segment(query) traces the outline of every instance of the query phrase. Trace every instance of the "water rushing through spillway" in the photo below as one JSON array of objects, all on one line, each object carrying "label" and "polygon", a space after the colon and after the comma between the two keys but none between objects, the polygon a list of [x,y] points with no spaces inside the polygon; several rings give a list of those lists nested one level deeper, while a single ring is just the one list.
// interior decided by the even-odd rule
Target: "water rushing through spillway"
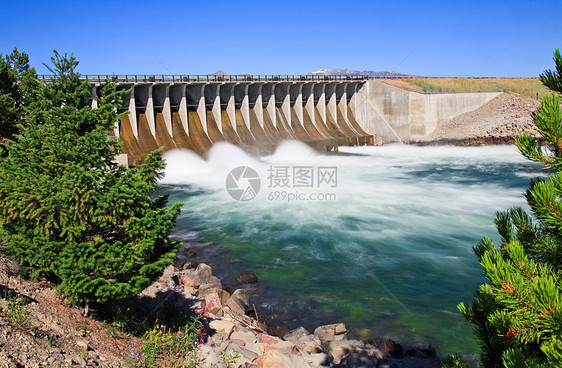
[{"label": "water rushing through spillway", "polygon": [[[167,167],[158,192],[170,194],[171,200],[185,203],[173,236],[184,241],[214,242],[198,251],[201,261],[206,261],[228,284],[240,272],[253,271],[261,282],[252,286],[259,314],[274,314],[279,322],[291,327],[303,325],[309,328],[322,323],[344,321],[358,337],[390,336],[405,344],[435,344],[441,353],[457,351],[474,354],[478,349],[469,324],[458,313],[456,306],[459,302],[472,300],[473,290],[485,280],[472,252],[472,246],[484,236],[499,240],[493,224],[494,213],[516,205],[525,205],[523,194],[530,178],[541,175],[541,167],[524,160],[513,146],[477,147],[421,147],[398,145],[340,148],[340,154],[321,155],[300,143],[284,142],[274,155],[257,160],[228,144],[214,145],[206,160],[186,151],[172,151],[166,155]],[[252,167],[259,174],[261,187],[256,197],[247,201],[236,201],[225,191],[225,180],[230,170],[238,166]]]}]

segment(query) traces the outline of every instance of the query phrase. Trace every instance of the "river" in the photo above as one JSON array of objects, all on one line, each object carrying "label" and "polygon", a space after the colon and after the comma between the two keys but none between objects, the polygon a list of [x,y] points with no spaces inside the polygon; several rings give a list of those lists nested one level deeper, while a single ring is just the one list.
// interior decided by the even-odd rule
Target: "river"
[{"label": "river", "polygon": [[[405,345],[433,344],[441,354],[459,351],[471,355],[478,353],[478,344],[472,333],[472,327],[455,308],[460,301],[472,301],[473,292],[485,279],[471,249],[484,235],[499,241],[493,222],[495,213],[513,206],[526,206],[523,194],[531,177],[543,175],[540,166],[523,159],[514,146],[459,147],[445,146],[422,147],[403,145],[340,147],[339,154],[319,154],[299,142],[283,142],[273,155],[256,160],[232,145],[222,143],[214,146],[205,160],[188,151],[173,151],[166,154],[167,166],[164,178],[159,182],[158,194],[170,194],[170,200],[185,203],[172,237],[185,242],[213,243],[198,250],[200,260],[210,264],[225,284],[237,285],[233,280],[239,272],[254,272],[261,281],[245,287],[252,292],[258,313],[275,315],[275,323],[293,327],[303,325],[310,329],[319,324],[344,322],[358,338],[391,337]],[[231,189],[251,188],[245,192],[230,190],[236,199],[227,192],[226,185]],[[229,184],[225,184],[231,170],[242,166],[234,173]]]}]

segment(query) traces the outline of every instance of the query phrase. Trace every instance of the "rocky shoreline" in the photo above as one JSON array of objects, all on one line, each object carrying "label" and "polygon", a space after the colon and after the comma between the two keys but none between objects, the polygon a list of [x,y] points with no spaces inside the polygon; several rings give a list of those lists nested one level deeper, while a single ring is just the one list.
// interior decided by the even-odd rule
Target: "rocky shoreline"
[{"label": "rocky shoreline", "polygon": [[[436,368],[441,366],[441,360],[433,346],[405,347],[390,339],[375,338],[365,341],[353,338],[344,323],[336,323],[319,326],[310,331],[302,327],[290,330],[284,327],[267,325],[271,318],[261,315],[252,302],[250,294],[242,288],[230,290],[214,275],[210,266],[197,262],[197,254],[187,244],[180,248],[175,261],[156,282],[142,292],[140,296],[150,301],[151,306],[171,305],[178,312],[193,315],[206,310],[206,325],[205,338],[199,347],[197,367],[206,368],[308,368],[331,367]],[[55,292],[48,282],[28,282],[19,276],[16,264],[4,257],[0,257],[0,356],[0,367],[118,367],[131,366],[132,348],[143,343],[139,338],[125,333],[115,325],[84,316],[80,309],[68,305]],[[259,282],[253,273],[238,275],[237,280],[241,284]],[[225,354],[233,358],[227,366],[223,363]],[[23,300],[22,305],[13,302]],[[19,314],[22,320],[14,318]]]},{"label": "rocky shoreline", "polygon": [[[152,297],[169,294],[191,300],[191,308],[208,310],[209,322],[208,340],[200,347],[201,367],[221,368],[220,361],[221,353],[239,355],[233,366],[248,368],[261,367],[265,368],[322,367],[372,367],[405,368],[440,367],[441,361],[433,346],[418,347],[405,349],[398,343],[389,339],[372,339],[368,341],[353,339],[345,325],[341,323],[319,326],[311,332],[302,327],[291,330],[278,326],[268,326],[268,316],[261,316],[252,301],[249,293],[243,289],[230,290],[222,285],[221,280],[214,276],[211,267],[203,263],[197,264],[196,253],[187,246],[181,246],[175,263],[167,269],[162,277],[150,287],[144,291],[142,295]],[[257,282],[257,277],[251,273],[237,275],[237,281],[243,283]]]},{"label": "rocky shoreline", "polygon": [[485,137],[480,137],[457,139],[444,139],[425,141],[414,141],[408,142],[408,144],[420,146],[439,146],[443,145],[466,146],[474,146],[497,145],[506,145],[514,143],[514,137],[483,136]]},{"label": "rocky shoreline", "polygon": [[[434,146],[451,145],[464,147],[467,146],[477,146],[500,145],[509,145],[514,144],[515,140],[515,136],[485,136],[483,137],[478,137],[458,139],[443,139],[428,141],[414,141],[408,142],[408,144],[420,146]],[[539,141],[543,141],[543,137],[534,137]]]}]

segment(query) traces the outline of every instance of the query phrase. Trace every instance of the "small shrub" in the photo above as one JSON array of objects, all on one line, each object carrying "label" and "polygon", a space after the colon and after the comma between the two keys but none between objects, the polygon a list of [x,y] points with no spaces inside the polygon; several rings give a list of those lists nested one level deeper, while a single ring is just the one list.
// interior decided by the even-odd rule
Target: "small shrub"
[{"label": "small shrub", "polygon": [[227,368],[231,368],[235,366],[236,362],[236,361],[240,356],[238,352],[234,352],[230,353],[221,352],[219,358],[222,365]]},{"label": "small shrub", "polygon": [[46,338],[49,345],[50,346],[55,346],[57,342],[57,340],[55,336],[51,334],[48,334]]},{"label": "small shrub", "polygon": [[167,366],[178,367],[195,367],[197,364],[197,357],[198,347],[204,336],[204,324],[198,319],[194,319],[191,323],[187,324],[182,330],[173,331],[168,330],[165,326],[158,325],[144,334],[142,345],[138,346],[133,345],[131,352],[131,358],[137,362],[142,366],[153,367]]},{"label": "small shrub", "polygon": [[[197,315],[191,318],[191,320],[182,327],[176,330],[161,324],[157,324],[151,329],[145,332],[140,345],[136,343],[132,345],[130,357],[128,361],[129,365],[133,367],[196,367],[198,363],[197,353],[199,345],[203,344],[207,335],[208,321],[207,321],[209,310],[215,302],[212,301],[196,311]],[[233,364],[234,360],[238,358],[238,354],[225,354],[224,359],[225,365]]]},{"label": "small shrub", "polygon": [[26,322],[29,316],[29,312],[27,308],[27,304],[26,300],[22,297],[9,297],[8,295],[7,301],[8,299],[9,308],[7,313],[7,317],[14,323],[18,324],[22,324]]}]

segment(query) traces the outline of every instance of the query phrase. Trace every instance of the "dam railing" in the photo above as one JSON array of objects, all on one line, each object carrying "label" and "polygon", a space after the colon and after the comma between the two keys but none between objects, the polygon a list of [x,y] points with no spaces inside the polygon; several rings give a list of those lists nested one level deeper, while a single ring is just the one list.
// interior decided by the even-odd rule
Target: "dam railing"
[{"label": "dam railing", "polygon": [[[376,78],[375,77],[364,75],[81,75],[79,79],[94,83],[102,83],[108,78],[114,82],[119,83],[174,83],[213,82],[283,82],[288,81],[292,82],[305,81],[363,81]],[[51,75],[38,75],[40,79],[46,82],[52,81],[55,77]],[[375,79],[399,79],[404,77],[389,77],[385,78],[378,77]]]}]

